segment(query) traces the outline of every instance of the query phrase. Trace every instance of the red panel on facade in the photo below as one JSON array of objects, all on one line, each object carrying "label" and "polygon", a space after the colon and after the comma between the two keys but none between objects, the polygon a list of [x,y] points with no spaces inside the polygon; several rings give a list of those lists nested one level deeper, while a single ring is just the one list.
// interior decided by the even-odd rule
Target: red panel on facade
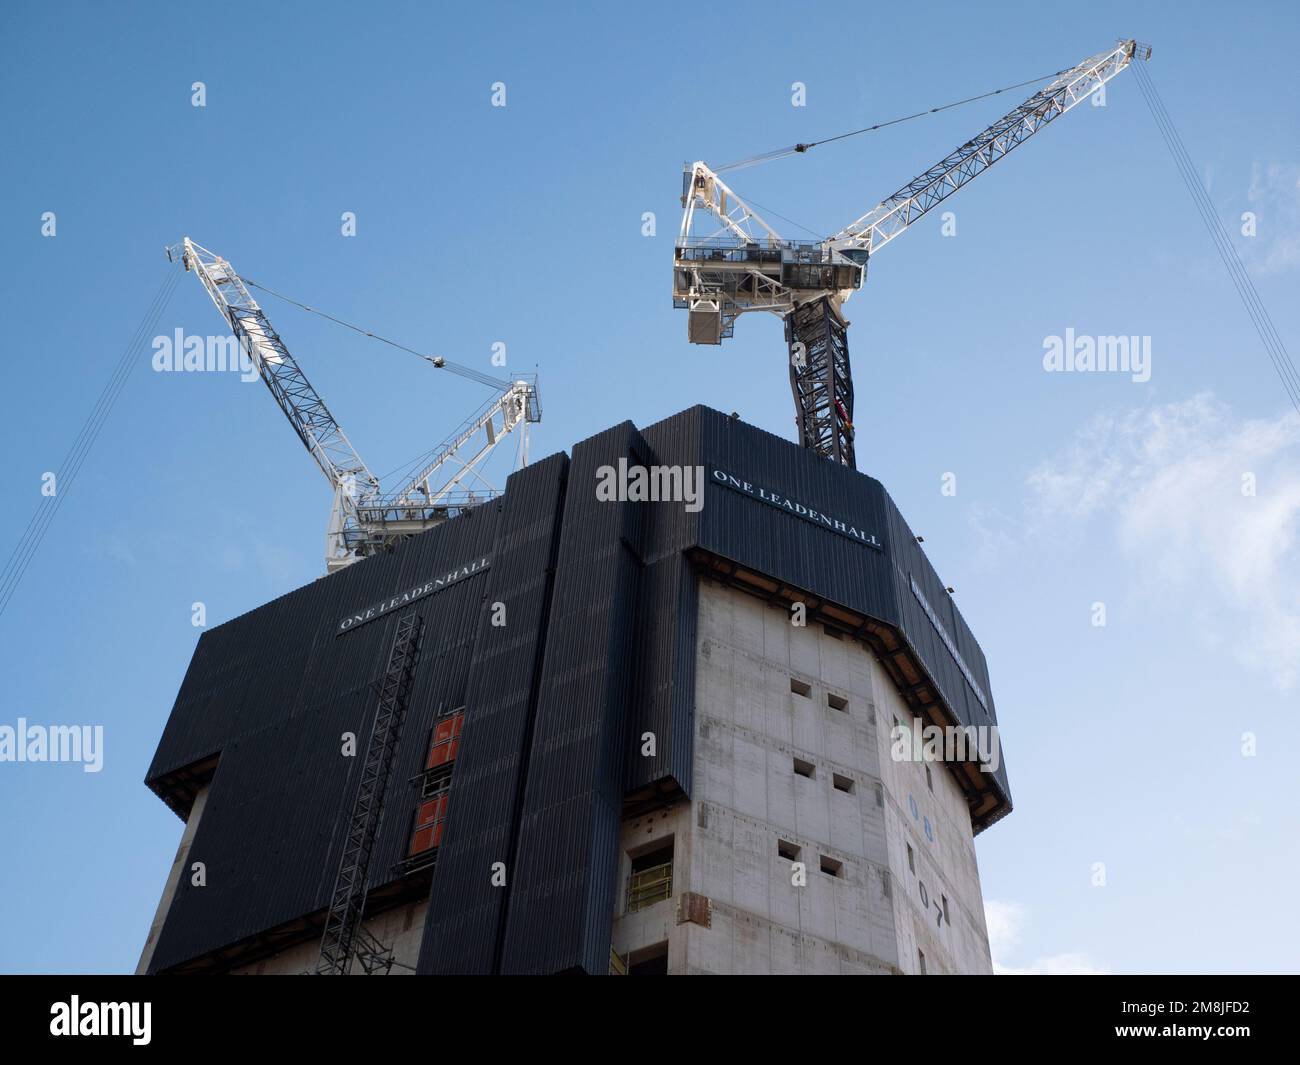
[{"label": "red panel on facade", "polygon": [[439,722],[434,728],[431,743],[431,748],[425,769],[433,769],[455,760],[458,754],[459,744],[464,722],[464,713],[462,712]]},{"label": "red panel on facade", "polygon": [[[409,854],[414,855],[430,849],[435,845],[434,841],[435,827],[431,827],[417,830],[412,837]],[[436,827],[439,839],[441,835],[441,822]]]}]

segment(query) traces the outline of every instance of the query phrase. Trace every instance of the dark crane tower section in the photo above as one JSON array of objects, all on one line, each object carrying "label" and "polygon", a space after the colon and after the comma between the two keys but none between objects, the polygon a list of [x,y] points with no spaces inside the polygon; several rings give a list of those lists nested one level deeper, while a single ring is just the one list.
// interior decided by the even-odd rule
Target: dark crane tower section
[{"label": "dark crane tower section", "polygon": [[[793,603],[804,603],[808,625],[822,625],[876,660],[906,705],[926,724],[992,726],[997,720],[984,654],[880,482],[714,410],[696,406],[641,431],[627,421],[512,475],[501,498],[202,633],[145,781],[189,825],[188,861],[205,863],[206,886],[183,877],[166,901],[146,969],[177,974],[225,972],[320,943],[340,904],[341,867],[365,887],[366,919],[428,900],[415,969],[427,973],[607,972],[624,821],[692,796],[700,587],[706,581],[758,597],[788,617]],[[402,743],[391,746],[383,818],[373,818],[367,877],[351,858],[359,777],[340,751],[340,736],[383,731],[375,685],[408,675]],[[600,469],[620,464],[701,468],[701,508],[691,512],[680,502],[601,501],[595,492]],[[977,833],[1012,809],[1004,761],[993,773],[968,761],[948,764]],[[423,618],[418,669],[406,671],[399,628],[414,610]],[[383,954],[362,926],[353,953]]]},{"label": "dark crane tower section", "polygon": [[822,456],[855,469],[853,410],[853,389],[847,339],[847,326],[829,297],[823,297],[798,307],[784,319],[790,358],[790,382],[795,403],[800,445]]}]

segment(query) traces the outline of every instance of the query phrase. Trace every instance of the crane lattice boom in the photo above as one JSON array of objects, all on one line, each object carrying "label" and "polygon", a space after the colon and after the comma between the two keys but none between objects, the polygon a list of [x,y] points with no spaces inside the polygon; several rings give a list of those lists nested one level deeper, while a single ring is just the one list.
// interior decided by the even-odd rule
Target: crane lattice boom
[{"label": "crane lattice boom", "polygon": [[[765,311],[781,315],[785,321],[791,382],[801,445],[835,461],[854,466],[853,391],[842,303],[865,282],[868,259],[945,199],[1120,73],[1135,58],[1149,60],[1152,49],[1129,39],[1060,73],[1044,88],[835,235],[820,241],[787,241],[701,160],[686,166],[682,196],[683,220],[674,255],[674,306],[688,311],[688,340],[698,344],[716,344],[733,335],[735,318],[747,312]],[[696,234],[696,224],[707,215],[718,225],[711,233]]]},{"label": "crane lattice boom", "polygon": [[[483,461],[506,435],[519,428],[525,441],[529,424],[540,421],[541,411],[535,375],[495,383],[502,390],[453,433],[396,492],[384,493],[378,478],[370,471],[230,263],[187,237],[167,253],[197,275],[266,386],[333,489],[333,503],[326,538],[326,568],[331,572],[393,545],[497,494],[482,476]],[[475,481],[488,487],[475,492],[466,486]],[[445,361],[428,359],[436,367]]]},{"label": "crane lattice boom", "polygon": [[825,241],[828,247],[842,253],[860,250],[873,254],[906,228],[1056,118],[1062,116],[1123,70],[1134,56],[1137,44],[1130,40],[1105,53],[1091,57],[1058,76],[1051,83],[861,217]]},{"label": "crane lattice boom", "polygon": [[185,237],[181,245],[181,259],[186,269],[195,272],[300,439],[335,489],[352,478],[361,485],[377,491],[379,483],[352,446],[340,426],[279,337],[266,315],[228,262]]}]

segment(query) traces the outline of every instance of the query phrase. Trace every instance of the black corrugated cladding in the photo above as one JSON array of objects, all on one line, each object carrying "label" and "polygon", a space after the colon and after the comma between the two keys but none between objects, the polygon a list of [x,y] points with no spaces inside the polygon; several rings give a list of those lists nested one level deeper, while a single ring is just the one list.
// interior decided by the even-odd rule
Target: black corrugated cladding
[{"label": "black corrugated cladding", "polygon": [[[340,757],[341,732],[354,731],[363,749],[376,703],[370,684],[382,672],[399,611],[336,637],[338,620],[485,555],[489,569],[415,602],[426,623],[421,659],[372,869],[371,890],[390,882],[407,846],[416,793],[408,782],[422,767],[436,716],[464,704],[467,714],[418,967],[423,972],[603,972],[607,968],[624,799],[691,794],[698,581],[685,556],[696,548],[896,629],[961,723],[996,722],[984,655],[880,483],[715,411],[697,406],[643,431],[626,422],[540,463],[511,477],[505,498],[203,634],[146,780],[184,813],[186,770],[221,756],[190,857],[208,866],[208,886],[192,889],[184,877],[152,959],[161,971],[324,908],[332,886],[360,760]],[[704,467],[703,508],[696,513],[677,503],[599,502],[595,490],[598,467],[634,464]],[[986,712],[910,585],[913,578],[989,704]],[[877,538],[878,549],[808,518],[808,508]],[[491,865],[506,862],[506,888],[491,886]],[[490,625],[491,603],[506,604],[507,626]],[[1004,766],[995,777],[1005,811],[1010,805]],[[640,738],[655,734],[656,753],[644,758]]]},{"label": "black corrugated cladding", "polygon": [[558,539],[567,457],[558,454],[511,476],[503,500],[491,571],[485,579],[489,604],[504,604],[505,625],[493,626],[491,608],[479,619],[479,640],[465,696],[466,718],[453,778],[449,810],[432,884],[418,967],[420,974],[483,974],[495,971],[501,921],[512,874],[505,889],[492,883],[490,870],[498,861],[512,872],[521,789],[530,741],[534,693],[530,681],[537,672]]},{"label": "black corrugated cladding", "polygon": [[578,969],[597,974],[608,970],[623,793],[624,740],[633,660],[634,615],[644,507],[622,502],[598,502],[596,495],[598,467],[616,464],[620,456],[636,463],[648,450],[629,421],[573,447],[520,832],[517,866],[513,871],[502,961],[503,973],[545,973]]},{"label": "black corrugated cladding", "polygon": [[[996,708],[992,696],[986,660],[970,629],[894,503],[886,494],[893,548],[891,555],[894,567],[899,608],[897,625],[907,642],[912,645],[941,690],[943,699],[963,725],[997,725]],[[913,578],[950,637],[984,695],[987,706],[979,701],[911,588]],[[994,776],[1009,802],[1011,791],[1003,758]]]},{"label": "black corrugated cladding", "polygon": [[[703,463],[707,484],[705,505],[698,517],[694,543],[682,542],[682,550],[694,544],[786,583],[887,622],[894,617],[895,590],[887,554],[884,492],[877,482],[863,474],[823,459],[782,439],[704,407],[695,407],[678,417],[699,420],[697,451],[689,452],[690,436],[667,421],[663,434],[674,442],[681,439],[686,449],[663,443],[656,448],[664,463]],[[874,549],[720,482],[720,473],[838,518],[880,538],[885,551]],[[656,427],[646,430],[649,438],[657,441]],[[683,522],[683,532],[690,541],[690,523]]]},{"label": "black corrugated cladding", "polygon": [[[694,719],[698,584],[683,551],[697,540],[698,512],[689,511],[679,502],[654,502],[641,505],[646,521],[636,634],[637,653],[632,715],[627,746],[626,787],[630,796],[651,798],[678,792],[689,796],[693,781]],[[642,435],[650,452],[645,461],[663,466],[674,462],[664,454],[698,454],[700,418],[678,417],[652,427]],[[646,735],[653,737],[654,754],[644,754]]]},{"label": "black corrugated cladding", "polygon": [[[149,967],[156,972],[326,907],[341,851],[343,827],[356,789],[361,757],[343,757],[343,732],[355,732],[359,753],[363,753],[377,702],[371,683],[379,677],[400,611],[338,636],[337,624],[344,617],[491,552],[498,517],[494,508],[485,508],[440,528],[438,536],[415,538],[394,551],[317,582],[204,634],[146,780],[156,790],[165,791],[169,772],[220,754],[207,805],[190,851],[191,862],[204,862],[208,882],[200,888],[183,876]],[[421,768],[429,731],[438,712],[463,701],[486,575],[461,581],[415,603],[426,622],[421,655],[372,865],[372,889],[392,879],[391,867],[406,850],[413,797],[405,781]]]}]

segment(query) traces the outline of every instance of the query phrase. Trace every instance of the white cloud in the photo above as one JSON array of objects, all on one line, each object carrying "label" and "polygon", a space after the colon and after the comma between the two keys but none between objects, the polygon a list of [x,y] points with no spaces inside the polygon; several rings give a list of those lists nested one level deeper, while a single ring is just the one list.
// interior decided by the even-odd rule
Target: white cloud
[{"label": "white cloud", "polygon": [[1027,968],[1003,967],[994,969],[998,975],[1111,975],[1108,968],[1096,966],[1086,955],[1079,953],[1065,953],[1037,959]]},{"label": "white cloud", "polygon": [[1252,164],[1251,180],[1247,192],[1247,199],[1251,210],[1257,214],[1257,235],[1244,241],[1247,260],[1254,271],[1265,274],[1287,269],[1300,264],[1300,166],[1288,163],[1256,163]]},{"label": "white cloud", "polygon": [[[1292,414],[1261,420],[1239,419],[1209,393],[1186,401],[1097,417],[1078,433],[1073,443],[1030,473],[1031,523],[1041,527],[1066,519],[1076,524],[1090,518],[1109,521],[1121,552],[1138,565],[1139,579],[1164,598],[1173,587],[1196,591],[1188,609],[1204,620],[1217,619],[1219,634],[1241,664],[1266,672],[1280,689],[1291,688],[1300,676],[1300,420]],[[1255,496],[1242,492],[1246,476],[1254,477]]]},{"label": "white cloud", "polygon": [[1025,966],[1011,965],[1007,960],[1015,951],[1021,940],[1023,930],[1028,921],[1028,910],[1023,904],[989,899],[985,901],[985,914],[994,971],[997,975],[1106,975],[1110,971],[1081,952],[1067,952],[1039,957]]},{"label": "white cloud", "polygon": [[996,969],[1000,960],[1012,952],[1019,941],[1027,910],[1022,904],[988,899],[984,903],[986,923],[991,952]]}]

